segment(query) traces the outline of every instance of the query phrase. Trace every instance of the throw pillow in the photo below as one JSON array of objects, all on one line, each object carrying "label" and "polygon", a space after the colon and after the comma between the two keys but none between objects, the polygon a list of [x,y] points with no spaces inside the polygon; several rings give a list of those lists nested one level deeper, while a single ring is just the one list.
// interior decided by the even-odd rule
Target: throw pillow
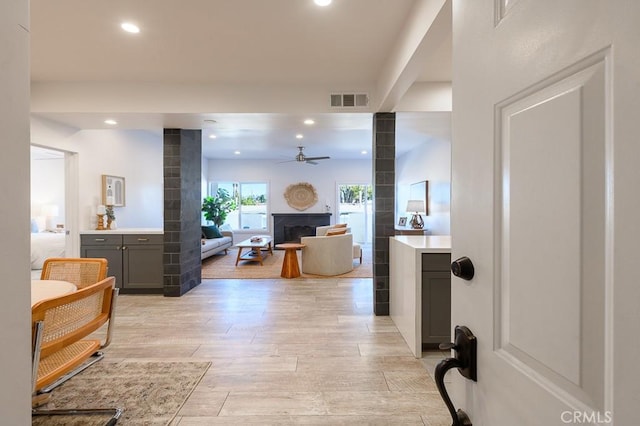
[{"label": "throw pillow", "polygon": [[345,223],[338,223],[340,224],[336,224],[332,227],[335,228],[346,228],[347,226],[347,224]]},{"label": "throw pillow", "polygon": [[327,231],[326,236],[330,236],[346,234],[346,228],[342,228],[336,229],[335,228]]},{"label": "throw pillow", "polygon": [[202,231],[205,237],[205,238],[209,239],[218,238],[222,238],[223,236],[216,225],[212,225],[208,226],[202,226]]}]

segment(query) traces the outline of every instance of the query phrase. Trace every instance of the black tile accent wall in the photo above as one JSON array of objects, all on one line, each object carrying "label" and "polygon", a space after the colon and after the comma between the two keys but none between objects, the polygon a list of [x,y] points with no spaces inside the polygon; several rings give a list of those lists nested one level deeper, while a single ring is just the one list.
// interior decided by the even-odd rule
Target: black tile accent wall
[{"label": "black tile accent wall", "polygon": [[373,191],[375,203],[374,208],[373,277],[374,283],[373,294],[374,314],[380,316],[389,314],[389,237],[394,235],[395,205],[395,113],[375,113],[373,120]]},{"label": "black tile accent wall", "polygon": [[163,169],[164,173],[164,296],[181,296],[201,283],[201,153],[201,130],[164,129]]}]

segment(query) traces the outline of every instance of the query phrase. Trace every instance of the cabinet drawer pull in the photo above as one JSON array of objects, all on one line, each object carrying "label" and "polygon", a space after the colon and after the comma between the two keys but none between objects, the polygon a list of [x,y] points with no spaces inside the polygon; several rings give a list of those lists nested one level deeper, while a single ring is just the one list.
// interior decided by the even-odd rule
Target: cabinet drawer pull
[{"label": "cabinet drawer pull", "polygon": [[144,242],[149,241],[149,238],[138,238],[137,241],[140,242]]},{"label": "cabinet drawer pull", "polygon": [[104,242],[107,240],[104,238],[96,238],[95,241],[98,242]]}]

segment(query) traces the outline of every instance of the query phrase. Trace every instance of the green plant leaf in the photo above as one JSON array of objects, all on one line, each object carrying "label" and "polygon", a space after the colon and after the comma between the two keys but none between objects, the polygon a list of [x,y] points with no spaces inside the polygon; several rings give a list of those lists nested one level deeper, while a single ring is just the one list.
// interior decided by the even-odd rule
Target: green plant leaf
[{"label": "green plant leaf", "polygon": [[223,224],[226,219],[228,212],[236,210],[237,206],[235,201],[225,189],[219,188],[215,196],[208,196],[203,199],[202,210],[204,212],[204,216],[207,221],[212,221],[215,225],[220,226]]}]

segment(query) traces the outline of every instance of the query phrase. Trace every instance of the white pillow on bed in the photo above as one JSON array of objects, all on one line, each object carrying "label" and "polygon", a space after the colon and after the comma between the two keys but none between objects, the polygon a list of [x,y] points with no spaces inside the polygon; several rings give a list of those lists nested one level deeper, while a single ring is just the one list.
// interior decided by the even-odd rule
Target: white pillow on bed
[{"label": "white pillow on bed", "polygon": [[45,259],[52,257],[65,257],[65,241],[66,235],[63,233],[47,232],[31,233],[31,269],[42,269],[43,264]]}]

